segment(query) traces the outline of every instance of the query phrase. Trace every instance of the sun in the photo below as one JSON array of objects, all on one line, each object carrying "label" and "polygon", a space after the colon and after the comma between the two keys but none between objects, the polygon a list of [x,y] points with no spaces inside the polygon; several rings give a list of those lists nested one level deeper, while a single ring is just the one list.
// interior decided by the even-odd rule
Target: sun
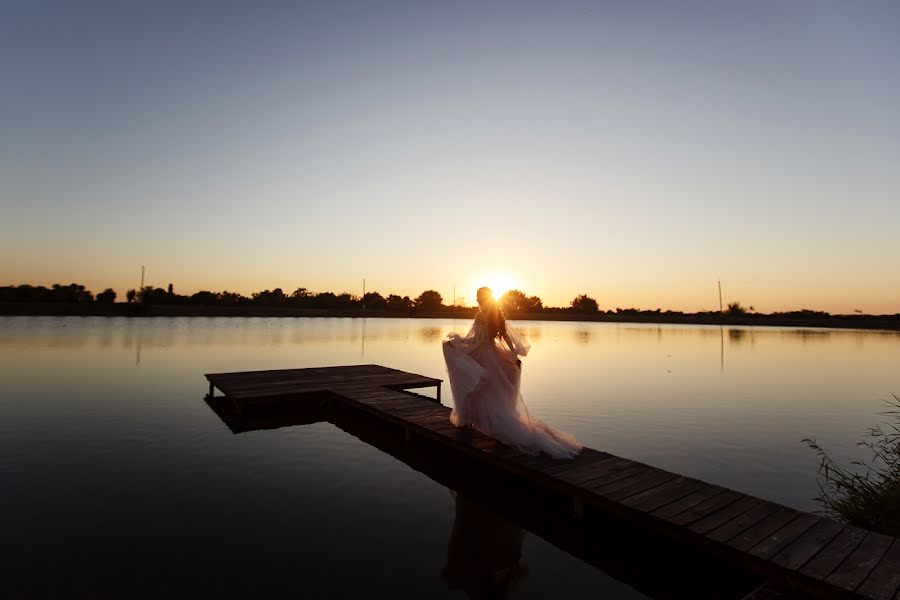
[{"label": "sun", "polygon": [[499,298],[508,291],[517,287],[516,282],[508,275],[500,273],[490,273],[482,276],[477,283],[477,287],[485,286],[491,288],[495,298]]}]

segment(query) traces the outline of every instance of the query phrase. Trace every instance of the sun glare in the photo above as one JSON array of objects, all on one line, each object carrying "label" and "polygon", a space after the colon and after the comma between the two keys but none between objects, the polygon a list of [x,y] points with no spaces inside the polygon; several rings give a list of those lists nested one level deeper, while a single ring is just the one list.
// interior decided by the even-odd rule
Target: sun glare
[{"label": "sun glare", "polygon": [[[484,274],[478,281],[478,287],[485,286],[491,288],[492,291],[495,297],[499,299],[502,295],[511,289],[516,289],[516,283],[508,275],[492,273],[494,274]],[[473,298],[475,295],[473,291]]]}]

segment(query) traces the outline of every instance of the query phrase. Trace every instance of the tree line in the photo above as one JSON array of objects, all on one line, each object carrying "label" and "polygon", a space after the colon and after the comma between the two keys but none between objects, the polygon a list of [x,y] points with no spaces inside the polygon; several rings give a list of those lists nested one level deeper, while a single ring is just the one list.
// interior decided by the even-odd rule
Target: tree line
[{"label": "tree line", "polygon": [[0,287],[0,302],[29,302],[82,303],[96,302],[101,303],[114,303],[117,296],[115,290],[108,288],[95,295],[82,284],[71,283],[67,285],[59,284],[54,284],[49,288],[43,286],[21,285]]},{"label": "tree line", "polygon": [[[360,297],[351,293],[313,292],[304,287],[299,287],[287,294],[280,288],[252,293],[248,296],[235,292],[200,291],[190,295],[177,294],[170,283],[167,288],[147,286],[142,289],[129,289],[125,296],[126,303],[145,306],[157,306],[276,307],[300,309],[360,310],[397,313],[426,312],[431,313],[468,308],[445,304],[442,295],[434,290],[426,290],[414,298],[404,295],[369,292]],[[763,317],[795,318],[807,320],[830,317],[830,313],[805,309],[763,315],[737,301],[729,303],[726,310],[691,313],[658,309],[618,308],[602,311],[596,299],[586,294],[579,294],[564,307],[546,307],[540,297],[513,288],[500,296],[499,301],[504,312],[509,315],[566,313],[615,315],[619,318],[632,317],[655,320],[688,315],[714,316],[723,314],[732,318],[755,319]],[[0,303],[89,303],[112,304],[119,298],[113,289],[107,288],[95,295],[82,284],[54,284],[49,287],[28,285],[0,286]]]},{"label": "tree line", "polygon": [[[124,297],[126,302],[146,305],[223,306],[257,306],[295,308],[387,311],[391,312],[426,311],[438,311],[454,308],[444,303],[443,295],[434,290],[426,290],[414,298],[406,295],[392,294],[383,295],[375,291],[360,296],[348,293],[313,292],[302,286],[287,294],[282,288],[268,289],[247,295],[229,291],[216,292],[200,291],[190,295],[177,294],[171,284],[166,288],[147,286],[142,289],[129,289]],[[0,302],[114,303],[118,296],[110,287],[95,295],[83,285],[72,283],[67,285],[53,283],[52,287],[25,285],[0,287]],[[578,295],[564,308],[545,306],[540,297],[517,290],[510,290],[498,298],[502,308],[508,314],[565,311],[592,313],[600,312],[597,300],[585,294]]]}]

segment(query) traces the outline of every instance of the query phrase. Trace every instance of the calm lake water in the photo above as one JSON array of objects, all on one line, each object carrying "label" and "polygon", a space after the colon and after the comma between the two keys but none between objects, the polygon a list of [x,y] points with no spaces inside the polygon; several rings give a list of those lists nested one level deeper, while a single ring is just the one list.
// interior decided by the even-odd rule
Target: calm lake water
[{"label": "calm lake water", "polygon": [[[459,543],[449,543],[478,508],[425,475],[326,422],[233,435],[202,400],[207,388],[203,373],[348,364],[373,363],[446,379],[439,342],[450,331],[466,332],[469,321],[405,319],[111,318],[0,317],[0,492],[2,563],[6,585],[32,596],[175,596],[190,590],[238,596],[290,590],[310,598],[365,594],[375,597],[465,597]],[[533,345],[523,371],[523,396],[533,414],[577,436],[586,445],[809,511],[815,507],[817,457],[800,440],[814,436],[841,463],[866,456],[856,445],[868,427],[883,421],[884,400],[900,390],[900,334],[891,332],[547,322],[515,322]],[[631,598],[642,594],[494,513],[469,520],[521,537],[521,565],[512,596],[523,599],[553,596]],[[447,384],[443,402],[453,402]]]}]

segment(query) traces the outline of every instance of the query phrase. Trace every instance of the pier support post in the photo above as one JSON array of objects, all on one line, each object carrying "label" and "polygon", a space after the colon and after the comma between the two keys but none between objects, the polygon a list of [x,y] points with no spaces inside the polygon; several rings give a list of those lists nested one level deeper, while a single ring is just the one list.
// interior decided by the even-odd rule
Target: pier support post
[{"label": "pier support post", "polygon": [[441,405],[441,382],[438,382],[436,386],[436,399],[439,405],[440,403]]},{"label": "pier support post", "polygon": [[214,384],[210,382],[209,386],[209,390],[208,397],[213,398],[215,393],[215,389]]}]

